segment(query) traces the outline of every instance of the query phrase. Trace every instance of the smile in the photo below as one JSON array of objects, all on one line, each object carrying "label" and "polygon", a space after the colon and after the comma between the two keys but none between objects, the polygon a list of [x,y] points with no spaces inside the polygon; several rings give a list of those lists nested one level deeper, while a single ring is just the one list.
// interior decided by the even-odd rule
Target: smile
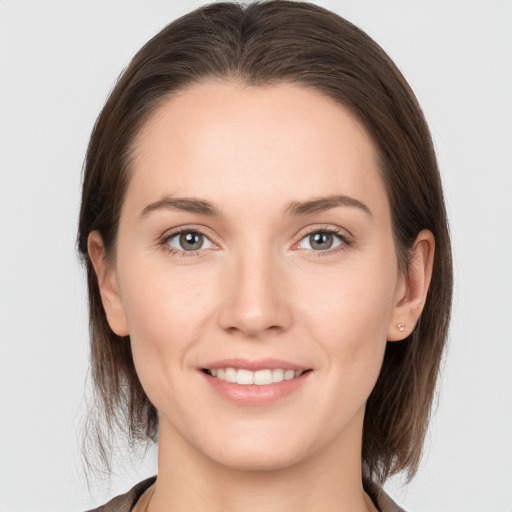
[{"label": "smile", "polygon": [[253,371],[246,369],[239,369],[228,367],[226,368],[208,369],[202,370],[206,373],[219,380],[231,383],[236,383],[240,385],[256,385],[263,386],[290,380],[299,377],[304,373],[302,370],[282,369],[264,369]]}]

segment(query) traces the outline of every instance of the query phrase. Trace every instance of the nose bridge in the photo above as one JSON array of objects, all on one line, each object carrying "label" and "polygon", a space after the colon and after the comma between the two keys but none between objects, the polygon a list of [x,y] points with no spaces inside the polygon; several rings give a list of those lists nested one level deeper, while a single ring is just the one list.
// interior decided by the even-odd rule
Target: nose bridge
[{"label": "nose bridge", "polygon": [[220,317],[220,323],[223,328],[232,332],[242,332],[248,336],[255,337],[267,332],[284,330],[288,328],[291,320],[291,315],[285,291],[286,276],[275,252],[266,244],[253,244],[233,254],[229,262],[229,269],[226,275],[225,294]]}]

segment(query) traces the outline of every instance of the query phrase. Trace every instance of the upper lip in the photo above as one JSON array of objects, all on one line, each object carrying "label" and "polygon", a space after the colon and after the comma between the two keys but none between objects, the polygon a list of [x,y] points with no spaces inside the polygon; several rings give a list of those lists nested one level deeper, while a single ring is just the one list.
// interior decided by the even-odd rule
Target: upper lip
[{"label": "upper lip", "polygon": [[288,361],[269,358],[261,359],[249,359],[233,358],[231,359],[225,359],[219,360],[209,363],[202,367],[209,370],[223,368],[227,368],[244,369],[254,371],[265,369],[278,369],[300,371],[304,371],[310,369],[310,367],[292,362]]}]

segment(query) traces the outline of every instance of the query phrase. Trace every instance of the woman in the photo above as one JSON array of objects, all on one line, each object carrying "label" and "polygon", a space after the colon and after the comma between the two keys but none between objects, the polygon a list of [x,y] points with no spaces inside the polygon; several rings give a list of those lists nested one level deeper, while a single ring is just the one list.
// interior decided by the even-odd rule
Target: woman
[{"label": "woman", "polygon": [[452,280],[450,245],[439,174],[429,132],[414,95],[390,59],[366,34],[331,12],[311,4],[278,0],[245,6],[228,3],[214,4],[194,11],[167,26],[139,51],[113,90],[95,126],[87,153],[79,230],[79,247],[88,271],[94,381],[110,425],[126,422],[130,439],[159,439],[158,475],[97,510],[171,511],[176,510],[401,510],[379,488],[389,475],[405,470],[411,478],[418,465],[449,320]]}]

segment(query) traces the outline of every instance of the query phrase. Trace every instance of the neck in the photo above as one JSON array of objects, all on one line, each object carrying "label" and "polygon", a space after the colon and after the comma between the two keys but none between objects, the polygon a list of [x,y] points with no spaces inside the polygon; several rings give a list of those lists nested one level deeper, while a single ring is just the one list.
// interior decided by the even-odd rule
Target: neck
[{"label": "neck", "polygon": [[226,512],[244,511],[293,512],[304,510],[311,512],[322,512],[338,510],[349,510],[353,512],[365,512],[375,509],[362,487],[361,462],[361,428],[357,426],[358,442],[350,435],[341,436],[308,457],[284,467],[262,470],[242,470],[221,465],[185,442],[181,436],[165,424],[161,424],[159,444],[159,473],[149,510],[153,512],[164,511],[169,512],[187,510],[193,511]]}]

